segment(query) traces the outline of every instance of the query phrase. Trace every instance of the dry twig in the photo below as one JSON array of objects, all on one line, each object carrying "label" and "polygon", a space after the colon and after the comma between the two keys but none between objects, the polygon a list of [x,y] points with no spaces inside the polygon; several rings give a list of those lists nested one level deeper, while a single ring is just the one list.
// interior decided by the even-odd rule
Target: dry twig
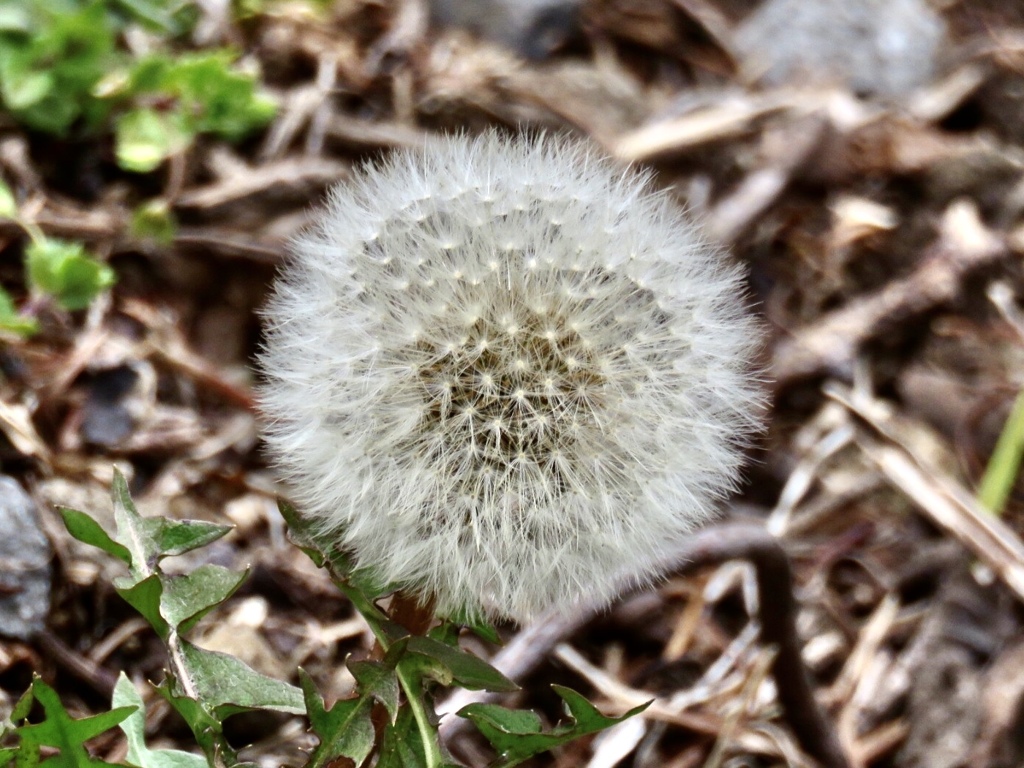
[{"label": "dry twig", "polygon": [[826,315],[813,325],[796,331],[791,338],[783,341],[776,348],[772,373],[777,385],[782,386],[798,380],[829,372],[847,379],[853,362],[864,344],[908,319],[952,300],[958,293],[965,277],[1005,256],[1009,248],[1008,239],[984,226],[974,204],[966,199],[951,204],[943,216],[939,238],[928,250],[917,270],[905,278],[892,281],[875,293],[853,300],[842,308]]}]

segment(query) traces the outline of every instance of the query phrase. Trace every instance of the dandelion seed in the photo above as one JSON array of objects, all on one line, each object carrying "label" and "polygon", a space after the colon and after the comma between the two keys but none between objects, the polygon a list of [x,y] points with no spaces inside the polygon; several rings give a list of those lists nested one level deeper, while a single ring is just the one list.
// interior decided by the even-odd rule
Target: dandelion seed
[{"label": "dandelion seed", "polygon": [[313,229],[297,241],[266,312],[267,340],[261,361],[266,380],[260,391],[268,444],[299,508],[364,566],[411,592],[436,601],[439,611],[525,619],[559,602],[612,597],[626,575],[640,583],[657,577],[654,564],[715,512],[716,503],[734,486],[747,437],[756,426],[759,396],[749,365],[759,334],[744,308],[741,274],[720,251],[706,244],[667,197],[651,193],[647,176],[620,170],[586,146],[563,138],[505,138],[493,133],[477,139],[453,137],[423,150],[397,152],[384,164],[367,167],[353,183],[336,188]]}]

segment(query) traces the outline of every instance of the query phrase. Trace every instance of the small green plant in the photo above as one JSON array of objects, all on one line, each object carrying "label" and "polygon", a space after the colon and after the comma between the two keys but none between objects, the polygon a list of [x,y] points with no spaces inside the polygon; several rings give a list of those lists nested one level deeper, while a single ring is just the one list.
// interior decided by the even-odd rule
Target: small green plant
[{"label": "small green plant", "polygon": [[[71,135],[90,136],[111,128],[115,131],[118,163],[126,170],[148,173],[173,154],[186,150],[199,135],[210,134],[234,142],[266,124],[275,115],[274,101],[259,91],[257,76],[236,66],[237,54],[221,49],[196,53],[174,53],[170,49],[175,36],[188,29],[194,9],[191,3],[163,3],[135,0],[0,0],[0,103],[18,121],[31,129],[63,137]],[[131,23],[162,34],[167,49],[135,61],[118,45],[122,34]]]},{"label": "small green plant", "polygon": [[[113,270],[93,257],[82,244],[48,237],[31,221],[21,217],[15,198],[9,187],[0,180],[0,217],[15,220],[30,237],[25,249],[26,284],[32,293],[49,297],[66,310],[84,309],[101,293],[113,285],[115,278]],[[13,300],[7,292],[0,288],[0,331],[26,336],[37,331],[36,319],[18,313]]]},{"label": "small green plant", "polygon": [[233,68],[234,55],[225,50],[178,56],[157,55],[146,58],[132,66],[122,87],[108,92],[108,98],[126,98],[135,104],[134,108],[121,114],[116,123],[116,152],[119,165],[129,171],[150,172],[168,157],[187,148],[198,134],[209,134],[231,141],[239,140],[268,122],[277,110],[272,99],[258,92],[254,77]]},{"label": "small green plant", "polygon": [[0,94],[5,108],[20,122],[33,129],[63,137],[78,120],[91,129],[103,120],[109,105],[91,95],[92,88],[107,71],[115,55],[117,28],[105,2],[71,0],[7,0],[0,5]]},{"label": "small green plant", "polygon": [[[224,49],[178,53],[176,39],[191,28],[197,15],[194,2],[150,0],[0,0],[0,107],[26,128],[57,137],[95,138],[113,132],[117,164],[128,172],[151,173],[172,156],[188,151],[200,135],[236,142],[271,121],[276,109],[273,99],[260,91],[257,74],[239,67],[236,53]],[[28,290],[51,297],[66,310],[81,309],[115,281],[112,270],[90,256],[82,244],[50,238],[30,222],[20,220],[14,195],[0,180],[0,218],[16,219],[32,238],[25,251]],[[174,218],[159,199],[140,206],[131,223],[132,235],[165,245],[174,237]],[[25,337],[37,329],[35,319],[18,312],[12,297],[0,287],[0,331]],[[155,52],[136,60],[120,45],[126,30],[134,24],[153,34]]]},{"label": "small green plant", "polygon": [[42,237],[34,237],[26,248],[26,265],[29,284],[56,299],[58,304],[68,310],[84,309],[100,293],[114,283],[114,274],[110,267],[95,260],[80,243]]},{"label": "small green plant", "polygon": [[[493,132],[481,138],[455,137],[369,167],[350,187],[337,187],[316,226],[299,242],[268,306],[262,396],[268,444],[303,511],[280,505],[293,542],[327,573],[372,630],[376,646],[370,658],[346,662],[357,686],[351,697],[328,706],[308,673],[297,671],[299,687],[260,675],[233,657],[204,650],[189,639],[197,622],[236,590],[245,576],[210,564],[176,577],[162,571],[161,560],[204,546],[227,532],[222,525],[139,516],[121,475],[114,476],[115,535],[110,535],[82,511],[63,510],[70,534],[124,562],[129,574],[114,582],[118,593],[143,615],[167,647],[168,669],[158,691],[186,721],[210,766],[236,766],[240,761],[223,734],[223,719],[243,710],[266,709],[305,715],[319,743],[307,759],[309,768],[373,765],[377,768],[450,768],[457,764],[440,741],[433,700],[444,687],[511,692],[516,684],[459,645],[462,628],[496,641],[491,619],[527,620],[561,605],[611,601],[629,581],[653,580],[734,483],[743,448],[758,420],[760,390],[750,368],[758,331],[742,302],[740,277],[663,196],[652,194],[646,176],[624,172],[583,144],[549,137],[507,138]],[[645,708],[606,718],[576,692],[556,686],[568,716],[549,730],[535,713],[478,703],[459,710],[497,750],[496,768],[511,768],[542,752],[613,725]],[[151,74],[164,88],[173,70],[160,65]]]},{"label": "small green plant", "polygon": [[[300,687],[259,674],[234,657],[202,649],[187,638],[200,620],[238,590],[247,574],[207,564],[183,575],[167,574],[160,561],[208,545],[228,532],[229,527],[205,522],[142,517],[133,505],[124,476],[116,473],[112,492],[117,531],[111,536],[85,512],[61,509],[66,528],[76,539],[99,548],[125,565],[128,573],[114,581],[116,592],[143,616],[168,648],[167,676],[156,690],[184,718],[194,736],[203,756],[172,750],[151,750],[143,735],[144,704],[133,684],[122,674],[115,686],[112,711],[77,721],[70,718],[52,689],[38,677],[14,709],[0,736],[0,765],[33,766],[105,766],[86,752],[86,741],[118,725],[128,741],[128,755],[123,765],[138,768],[189,768],[244,765],[224,736],[223,721],[235,713],[261,709],[306,716],[319,743],[306,762],[308,768],[336,765],[341,757],[360,767],[376,752],[376,768],[450,768],[457,765],[440,743],[431,703],[438,690],[457,685],[473,690],[512,691],[518,687],[484,661],[458,647],[459,624],[445,620],[424,635],[411,634],[376,603],[390,591],[352,567],[352,561],[319,537],[287,505],[282,507],[294,541],[320,566],[325,568],[374,631],[382,659],[346,662],[357,683],[355,694],[327,708],[310,675],[297,669]],[[567,705],[567,721],[547,731],[533,712],[480,704],[469,705],[458,714],[472,721],[499,753],[496,768],[511,768],[537,754],[612,725],[643,710],[643,705],[619,717],[604,717],[578,693],[560,686],[554,688]],[[378,703],[387,715],[382,736],[378,742],[370,715]],[[42,705],[44,719],[29,723],[33,702]],[[492,628],[482,625],[470,627],[490,639],[497,639]],[[43,758],[43,747],[59,753]]]}]

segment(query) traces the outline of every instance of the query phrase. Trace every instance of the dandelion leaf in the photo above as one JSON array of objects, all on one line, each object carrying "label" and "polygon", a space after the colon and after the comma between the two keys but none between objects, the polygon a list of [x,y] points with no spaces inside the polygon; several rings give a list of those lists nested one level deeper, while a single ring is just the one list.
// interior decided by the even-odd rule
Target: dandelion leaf
[{"label": "dandelion leaf", "polygon": [[204,616],[215,607],[230,597],[241,585],[248,576],[248,571],[238,572],[220,566],[207,564],[199,567],[190,573],[178,576],[163,576],[164,593],[161,602],[161,612],[164,618],[181,632],[187,632]]},{"label": "dandelion leaf", "polygon": [[127,676],[121,672],[113,693],[112,703],[113,707],[134,707],[135,711],[118,725],[125,734],[128,747],[126,761],[139,768],[206,768],[208,764],[204,757],[179,750],[159,749],[151,749],[146,745],[144,736],[145,722],[145,712],[143,699]]},{"label": "dandelion leaf", "polygon": [[[88,768],[110,764],[91,756],[85,748],[85,743],[96,736],[116,726],[130,716],[135,710],[135,706],[122,706],[100,714],[75,720],[67,712],[55,691],[37,676],[31,686],[28,707],[24,706],[25,698],[20,701],[14,714],[25,715],[33,699],[41,705],[45,718],[39,723],[22,725],[14,731],[20,740],[13,755],[16,766],[39,766],[47,768]],[[40,761],[41,747],[56,748],[60,753]]]},{"label": "dandelion leaf", "polygon": [[539,717],[533,712],[522,710],[511,710],[496,705],[477,703],[463,708],[457,714],[472,721],[500,756],[495,768],[512,768],[533,756],[570,742],[582,736],[598,732],[614,725],[645,710],[650,703],[632,709],[619,717],[608,717],[603,715],[580,694],[566,687],[554,685],[552,687],[565,703],[569,716],[568,720],[548,731],[544,731]]},{"label": "dandelion leaf", "polygon": [[161,639],[166,641],[169,636],[171,628],[161,612],[161,605],[163,594],[163,583],[160,575],[155,573],[133,583],[131,577],[119,577],[114,579],[115,589],[122,598],[145,618]]},{"label": "dandelion leaf", "polygon": [[120,595],[146,619],[163,640],[167,640],[171,630],[186,632],[204,615],[235,592],[247,575],[212,565],[205,565],[186,575],[169,577],[158,568],[158,561],[164,557],[179,555],[209,544],[227,533],[231,527],[200,521],[178,521],[160,517],[146,518],[139,514],[132,500],[124,476],[115,471],[112,493],[118,533],[112,537],[86,513],[70,509],[61,510],[66,527],[76,539],[96,547],[119,559],[129,567],[129,575],[115,580],[115,587]]},{"label": "dandelion leaf", "polygon": [[132,559],[131,552],[125,547],[112,539],[94,519],[85,513],[74,509],[62,508],[60,512],[67,530],[75,539],[100,549],[129,565]]},{"label": "dandelion leaf", "polygon": [[509,692],[518,690],[518,686],[485,661],[465,651],[429,637],[413,637],[409,639],[408,650],[410,654],[428,660],[423,669],[423,673],[444,685],[450,685],[454,682],[465,688],[472,690],[485,690],[499,692]]},{"label": "dandelion leaf", "polygon": [[425,758],[414,718],[408,707],[404,707],[395,722],[388,725],[385,729],[378,761],[375,768],[427,768],[427,762]]},{"label": "dandelion leaf", "polygon": [[388,583],[379,578],[371,568],[358,567],[353,559],[346,553],[336,548],[333,543],[315,533],[309,521],[298,514],[294,507],[280,499],[279,510],[286,522],[290,540],[304,552],[318,567],[327,568],[336,583],[343,582],[343,587],[357,590],[370,601],[394,592],[397,586]]},{"label": "dandelion leaf", "polygon": [[358,765],[366,759],[374,745],[375,735],[371,715],[374,702],[380,703],[388,714],[389,723],[393,724],[399,714],[399,684],[395,671],[396,665],[405,652],[405,641],[392,646],[382,661],[348,661],[347,665],[357,683],[356,694],[352,698],[338,702],[328,711],[308,674],[300,669],[300,679],[307,713],[314,733],[321,741],[308,762],[308,768],[318,768],[341,756],[348,757]]},{"label": "dandelion leaf", "polygon": [[181,654],[186,666],[187,681],[179,681],[183,690],[191,690],[210,712],[219,719],[243,711],[255,709],[266,709],[295,714],[305,714],[302,691],[294,686],[258,673],[240,660],[229,655],[200,648],[182,639],[180,643]]},{"label": "dandelion leaf", "polygon": [[[204,546],[222,537],[231,530],[231,526],[191,520],[180,521],[159,517],[144,517],[139,514],[131,498],[125,477],[115,469],[112,491],[117,533],[112,540],[127,551],[128,561],[121,550],[112,551],[101,544],[94,529],[87,528],[83,530],[93,539],[80,539],[94,545],[126,561],[135,580],[141,580],[154,573],[158,561],[163,557],[179,555]],[[81,520],[76,518],[75,523],[81,527]]]}]

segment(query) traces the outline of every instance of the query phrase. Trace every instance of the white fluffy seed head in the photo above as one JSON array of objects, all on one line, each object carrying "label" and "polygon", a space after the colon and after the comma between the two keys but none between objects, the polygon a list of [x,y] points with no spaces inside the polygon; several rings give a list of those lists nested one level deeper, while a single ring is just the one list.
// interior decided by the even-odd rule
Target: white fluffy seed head
[{"label": "white fluffy seed head", "polygon": [[655,564],[713,512],[717,501],[734,485],[746,440],[756,425],[760,399],[750,363],[759,333],[744,307],[741,273],[704,241],[667,197],[651,193],[647,176],[621,170],[582,143],[559,138],[507,138],[491,133],[476,139],[453,136],[423,150],[399,152],[333,191],[314,228],[298,240],[268,306],[261,401],[267,419],[266,440],[301,510],[381,578],[436,602],[441,612],[525,619],[558,602],[612,598],[625,577],[640,582],[654,577]]}]

